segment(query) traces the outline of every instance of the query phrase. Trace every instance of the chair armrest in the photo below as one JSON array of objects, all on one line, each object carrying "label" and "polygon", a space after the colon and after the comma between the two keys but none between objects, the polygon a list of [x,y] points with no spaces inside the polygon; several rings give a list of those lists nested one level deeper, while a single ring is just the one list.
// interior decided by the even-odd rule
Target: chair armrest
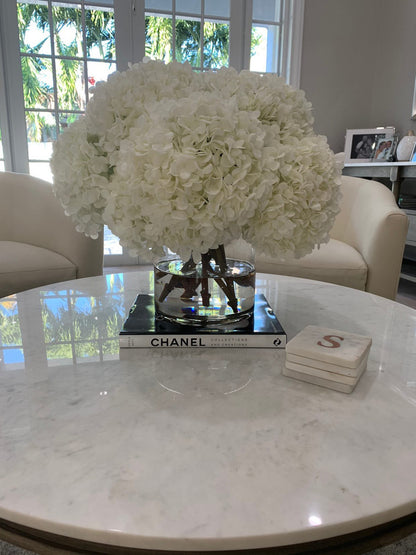
[{"label": "chair armrest", "polygon": [[47,182],[29,175],[9,172],[0,172],[0,193],[4,201],[0,210],[0,239],[21,242],[45,248],[60,254],[65,257],[77,266],[77,278],[103,274],[103,232],[96,241],[76,231],[75,226],[70,217],[66,216],[62,207],[53,192],[51,184]]},{"label": "chair armrest", "polygon": [[358,250],[368,266],[368,273],[366,287],[366,291],[391,299],[395,299],[398,285],[405,243],[409,224],[407,215],[397,205],[393,194],[386,186],[377,182],[343,175],[341,189],[343,196],[340,213],[331,232],[331,236],[349,244]]}]

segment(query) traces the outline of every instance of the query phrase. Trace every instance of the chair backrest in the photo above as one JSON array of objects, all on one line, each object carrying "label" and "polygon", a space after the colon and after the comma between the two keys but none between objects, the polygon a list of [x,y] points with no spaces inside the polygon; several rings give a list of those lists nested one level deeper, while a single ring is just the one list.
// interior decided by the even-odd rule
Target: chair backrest
[{"label": "chair backrest", "polygon": [[21,242],[45,248],[63,255],[77,266],[77,277],[86,277],[94,275],[101,275],[103,270],[103,232],[96,241],[76,231],[75,226],[70,218],[66,214],[53,192],[51,184],[43,180],[29,175],[10,172],[0,172],[0,241],[12,241]]},{"label": "chair backrest", "polygon": [[333,227],[330,233],[333,238],[344,241],[353,246],[360,246],[361,242],[363,226],[367,228],[366,231],[371,233],[372,224],[370,220],[372,216],[378,220],[381,213],[384,218],[393,215],[405,216],[405,213],[398,207],[393,194],[388,187],[376,181],[347,176],[341,176],[341,192],[342,196],[340,205],[341,209],[336,219]]}]

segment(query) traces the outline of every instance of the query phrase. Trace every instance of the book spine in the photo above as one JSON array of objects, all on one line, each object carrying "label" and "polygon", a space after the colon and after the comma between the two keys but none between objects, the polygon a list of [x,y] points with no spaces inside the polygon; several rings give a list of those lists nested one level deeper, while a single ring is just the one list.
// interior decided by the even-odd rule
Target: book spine
[{"label": "book spine", "polygon": [[119,335],[119,344],[120,348],[268,348],[281,349],[286,347],[286,334],[267,334],[255,336],[235,335],[229,336],[191,335],[183,335],[177,336],[136,334],[128,335]]}]

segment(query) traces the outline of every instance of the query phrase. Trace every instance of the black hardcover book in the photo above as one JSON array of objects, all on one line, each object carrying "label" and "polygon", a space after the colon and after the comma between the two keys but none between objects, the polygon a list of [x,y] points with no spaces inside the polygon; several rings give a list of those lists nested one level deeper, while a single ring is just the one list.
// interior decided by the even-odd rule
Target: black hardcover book
[{"label": "black hardcover book", "polygon": [[154,297],[149,294],[139,294],[134,303],[119,335],[119,343],[121,348],[190,347],[197,347],[201,348],[218,347],[284,348],[286,344],[286,333],[263,294],[255,296],[254,313],[251,317],[221,329],[197,328],[191,326],[176,324],[155,316]]}]

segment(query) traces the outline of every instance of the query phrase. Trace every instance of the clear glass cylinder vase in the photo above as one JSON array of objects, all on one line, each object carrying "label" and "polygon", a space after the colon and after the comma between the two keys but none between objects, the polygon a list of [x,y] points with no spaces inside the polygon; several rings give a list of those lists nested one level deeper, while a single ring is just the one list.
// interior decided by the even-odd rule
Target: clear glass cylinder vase
[{"label": "clear glass cylinder vase", "polygon": [[154,262],[154,288],[155,310],[157,316],[178,324],[216,328],[228,326],[251,317],[253,313],[255,292],[255,268],[254,251],[250,244],[241,240],[236,241],[225,247],[221,246],[197,257],[184,261],[177,255],[165,249],[166,254]]}]

